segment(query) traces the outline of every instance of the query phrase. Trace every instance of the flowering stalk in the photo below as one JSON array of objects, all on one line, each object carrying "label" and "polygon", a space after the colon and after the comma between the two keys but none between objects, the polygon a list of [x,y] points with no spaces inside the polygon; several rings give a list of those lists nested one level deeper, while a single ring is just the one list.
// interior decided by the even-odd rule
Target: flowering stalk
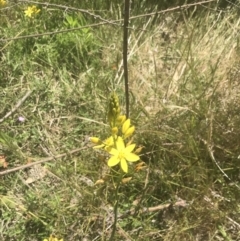
[{"label": "flowering stalk", "polygon": [[[108,113],[107,117],[110,129],[110,135],[107,139],[103,140],[97,137],[91,137],[90,140],[94,145],[93,149],[101,149],[107,153],[109,157],[107,164],[111,170],[117,171],[112,168],[116,167],[119,163],[121,172],[117,172],[117,176],[116,179],[113,179],[114,190],[114,200],[115,198],[114,207],[114,221],[111,236],[109,240],[113,241],[115,235],[117,222],[119,199],[119,188],[122,183],[125,183],[132,179],[130,177],[124,178],[126,174],[129,170],[128,164],[140,160],[140,157],[137,155],[140,151],[139,147],[135,152],[134,150],[136,145],[127,140],[134,134],[135,127],[131,125],[131,120],[127,119],[125,115],[121,115],[121,111],[119,103],[118,96],[113,92],[110,97],[108,109]],[[105,182],[101,179],[96,182],[97,184]],[[141,169],[141,165],[140,167],[134,169]]]},{"label": "flowering stalk", "polygon": [[114,92],[110,97],[108,115],[108,120],[111,132],[111,136],[103,141],[96,137],[89,138],[95,144],[94,148],[103,148],[110,156],[110,157],[107,163],[109,167],[113,167],[119,164],[121,168],[124,173],[128,173],[128,162],[135,162],[140,159],[138,155],[133,152],[136,145],[134,144],[126,144],[125,142],[128,138],[132,136],[135,130],[135,127],[131,125],[130,119],[126,119],[126,116],[120,114],[120,110],[119,101],[117,96]]}]

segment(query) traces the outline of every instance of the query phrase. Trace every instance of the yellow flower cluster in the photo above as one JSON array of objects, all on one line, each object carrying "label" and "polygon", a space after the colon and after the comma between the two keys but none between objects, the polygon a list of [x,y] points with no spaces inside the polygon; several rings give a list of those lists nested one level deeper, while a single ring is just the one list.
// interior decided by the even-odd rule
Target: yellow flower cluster
[{"label": "yellow flower cluster", "polygon": [[108,161],[108,167],[112,167],[120,164],[122,170],[126,173],[128,172],[128,162],[135,162],[139,160],[139,156],[135,153],[133,151],[136,145],[131,143],[125,144],[126,139],[133,135],[135,128],[133,125],[132,127],[130,119],[126,119],[126,115],[120,115],[120,110],[119,103],[117,95],[113,93],[110,98],[108,115],[108,119],[111,130],[111,136],[102,142],[99,138],[95,137],[90,138],[91,142],[95,144],[94,148],[102,148],[111,155]]},{"label": "yellow flower cluster", "polygon": [[5,0],[0,0],[0,7],[3,7],[7,4]]},{"label": "yellow flower cluster", "polygon": [[24,11],[25,15],[26,16],[30,18],[35,15],[39,13],[40,12],[40,8],[39,10],[34,4],[33,6],[29,7]]},{"label": "yellow flower cluster", "polygon": [[50,235],[49,239],[45,239],[42,241],[63,241],[63,239],[60,239],[56,238],[52,235]]}]

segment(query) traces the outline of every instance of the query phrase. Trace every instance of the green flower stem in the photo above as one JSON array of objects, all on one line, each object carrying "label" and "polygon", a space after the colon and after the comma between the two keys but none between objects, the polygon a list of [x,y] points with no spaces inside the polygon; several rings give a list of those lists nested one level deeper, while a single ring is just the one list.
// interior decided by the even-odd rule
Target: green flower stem
[{"label": "green flower stem", "polygon": [[115,234],[116,230],[117,222],[118,206],[118,200],[116,200],[114,207],[114,221],[112,231],[111,236],[109,240],[109,241],[113,241],[114,239]]},{"label": "green flower stem", "polygon": [[117,225],[118,211],[119,196],[118,193],[122,178],[121,176],[118,180],[118,181],[115,191],[115,196],[114,194],[115,198],[114,211],[114,219],[112,231],[111,236],[109,240],[110,241],[114,241],[114,237],[116,232]]},{"label": "green flower stem", "polygon": [[118,136],[114,135],[113,134],[114,147],[115,148],[117,148],[117,145],[116,144]]}]

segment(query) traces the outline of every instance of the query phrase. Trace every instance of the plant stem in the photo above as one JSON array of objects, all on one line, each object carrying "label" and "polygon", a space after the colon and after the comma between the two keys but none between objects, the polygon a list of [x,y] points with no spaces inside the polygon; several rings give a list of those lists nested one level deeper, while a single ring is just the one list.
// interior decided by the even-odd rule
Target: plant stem
[{"label": "plant stem", "polygon": [[114,206],[114,221],[112,231],[111,236],[109,240],[110,241],[114,241],[114,238],[116,230],[117,225],[118,211],[118,205],[119,199],[118,192],[121,180],[122,179],[119,179],[115,192],[115,201],[116,199]]}]

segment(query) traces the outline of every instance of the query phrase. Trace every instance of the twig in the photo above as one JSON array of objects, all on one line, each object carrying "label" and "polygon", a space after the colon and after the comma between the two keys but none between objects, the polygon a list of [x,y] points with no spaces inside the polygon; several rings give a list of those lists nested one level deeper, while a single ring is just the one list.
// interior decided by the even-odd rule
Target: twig
[{"label": "twig", "polygon": [[24,165],[7,170],[0,172],[0,176],[1,176],[14,172],[28,168],[35,165],[50,161],[53,161],[57,159],[57,158],[61,158],[68,155],[68,154],[72,154],[83,150],[89,148],[91,148],[87,146],[85,147],[84,147],[72,150],[67,153],[60,154],[55,156],[48,157],[35,162],[34,162]]},{"label": "twig", "polygon": [[[154,212],[166,209],[170,207],[170,206],[177,207],[187,207],[189,205],[185,200],[179,199],[181,200],[174,202],[176,203],[171,203],[163,204],[147,208],[148,207],[144,207],[139,210],[139,214],[150,213],[150,212]],[[132,208],[123,214],[118,217],[119,218],[124,218],[130,215],[134,215],[135,213],[135,208]]]},{"label": "twig", "polygon": [[[216,159],[215,159],[212,148],[214,147],[212,145],[210,146],[207,141],[201,138],[200,138],[206,146],[210,156],[211,160],[215,163],[217,167],[223,175],[225,177],[230,181],[232,182],[231,178],[226,174],[220,166]],[[240,191],[240,186],[238,185],[234,182],[233,183]]]},{"label": "twig", "polygon": [[0,123],[2,122],[17,110],[27,98],[32,92],[32,90],[31,90],[27,91],[27,92],[22,99],[18,101],[16,105],[12,108],[12,110],[7,113],[1,120],[0,118]]},{"label": "twig", "polygon": [[181,200],[177,201],[173,204],[164,204],[148,208],[144,208],[142,212],[142,213],[147,212],[153,212],[161,210],[168,208],[172,205],[174,207],[184,207],[188,206],[188,205],[185,200]]},{"label": "twig", "polygon": [[226,218],[230,221],[240,229],[240,224],[235,221],[229,217],[227,216]]},{"label": "twig", "polygon": [[126,117],[129,118],[129,90],[128,71],[128,27],[129,23],[130,7],[130,0],[125,0],[124,17],[124,21],[123,40],[123,58],[124,76],[125,90],[126,108]]}]

